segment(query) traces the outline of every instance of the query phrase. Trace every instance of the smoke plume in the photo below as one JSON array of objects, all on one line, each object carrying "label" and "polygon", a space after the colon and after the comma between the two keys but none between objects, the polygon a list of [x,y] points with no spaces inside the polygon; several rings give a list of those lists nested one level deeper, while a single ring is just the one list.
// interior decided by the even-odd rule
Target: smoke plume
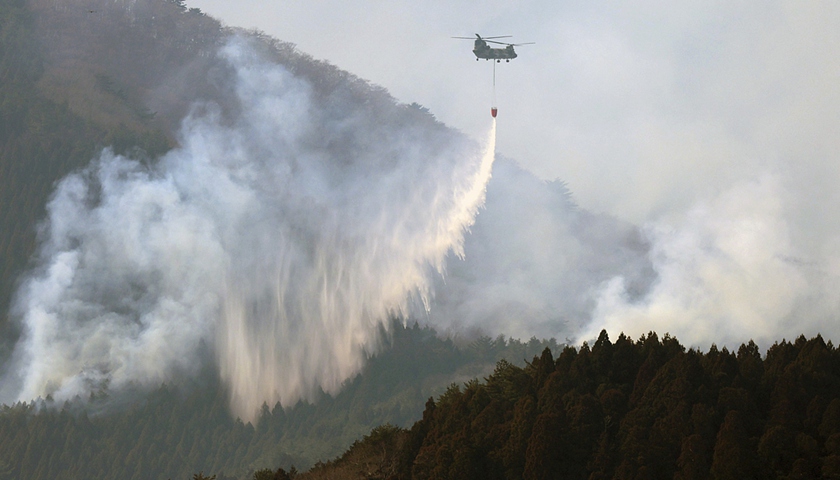
[{"label": "smoke plume", "polygon": [[754,180],[741,182],[712,199],[700,201],[688,212],[648,223],[643,231],[651,246],[649,255],[657,278],[642,297],[629,298],[624,277],[617,276],[602,284],[591,320],[577,335],[578,341],[593,339],[603,327],[614,335],[623,332],[635,337],[650,331],[670,333],[688,345],[707,347],[713,343],[735,347],[752,339],[764,347],[784,338],[791,340],[803,334],[835,336],[838,332],[835,319],[840,308],[837,286],[840,279],[834,238],[810,239],[817,246],[802,242],[796,219],[789,185],[776,175],[764,175]]},{"label": "smoke plume", "polygon": [[48,218],[42,228],[37,266],[18,292],[13,314],[22,322],[23,334],[15,349],[1,401],[26,400],[50,394],[58,401],[104,388],[154,385],[180,374],[195,375],[205,351],[214,352],[221,377],[229,388],[233,410],[244,419],[252,419],[263,402],[290,405],[324,391],[335,392],[379,347],[392,317],[405,315],[412,306],[430,304],[433,278],[443,273],[447,254],[463,256],[464,237],[484,200],[494,158],[495,126],[483,148],[445,129],[382,120],[336,93],[323,98],[314,94],[312,85],[265,59],[244,40],[234,38],[219,53],[231,76],[234,108],[225,110],[213,103],[197,104],[183,123],[179,147],[154,162],[116,155],[106,149],[87,169],[62,180],[48,206]]}]

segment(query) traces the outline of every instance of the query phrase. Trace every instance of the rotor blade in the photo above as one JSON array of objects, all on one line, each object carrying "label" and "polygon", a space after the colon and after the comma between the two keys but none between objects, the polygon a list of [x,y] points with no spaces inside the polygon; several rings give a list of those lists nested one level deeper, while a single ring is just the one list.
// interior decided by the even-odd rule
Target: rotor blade
[{"label": "rotor blade", "polygon": [[[509,38],[513,36],[507,35],[503,36],[483,37],[477,34],[475,34],[475,38],[473,37],[468,37],[454,36],[450,38],[461,39],[466,39],[475,40],[476,38],[482,40],[492,39],[505,38]],[[498,42],[493,42],[496,43],[500,43]]]},{"label": "rotor blade", "polygon": [[535,42],[530,42],[514,44],[510,43],[493,41],[488,40],[487,43],[491,43],[510,46],[515,46],[526,45],[535,44]]}]

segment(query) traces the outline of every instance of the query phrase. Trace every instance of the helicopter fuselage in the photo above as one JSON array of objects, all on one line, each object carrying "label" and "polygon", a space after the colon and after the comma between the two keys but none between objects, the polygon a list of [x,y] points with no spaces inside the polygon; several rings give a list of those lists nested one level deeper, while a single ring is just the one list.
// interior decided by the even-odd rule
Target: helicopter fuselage
[{"label": "helicopter fuselage", "polygon": [[517,55],[512,44],[502,48],[496,48],[490,47],[487,43],[479,39],[475,41],[473,52],[476,55],[477,59],[494,60],[499,60],[503,59],[508,60],[517,58]]}]

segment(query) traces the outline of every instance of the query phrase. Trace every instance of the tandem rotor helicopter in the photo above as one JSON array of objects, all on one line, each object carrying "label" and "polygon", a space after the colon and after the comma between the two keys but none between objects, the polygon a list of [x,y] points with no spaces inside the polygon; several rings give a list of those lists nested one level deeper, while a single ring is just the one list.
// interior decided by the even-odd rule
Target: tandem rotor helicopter
[{"label": "tandem rotor helicopter", "polygon": [[[516,44],[496,41],[493,39],[506,38],[510,38],[510,35],[503,36],[483,37],[476,33],[475,36],[473,53],[475,54],[477,62],[479,59],[492,60],[496,60],[493,64],[493,100],[491,108],[491,116],[495,119],[499,110],[496,106],[495,80],[495,76],[496,63],[500,63],[503,58],[507,63],[518,56],[513,48],[517,46],[534,44],[536,42],[529,42]],[[488,45],[488,43],[506,45],[502,48],[494,48]],[[474,39],[471,37],[451,37],[458,39]]]},{"label": "tandem rotor helicopter", "polygon": [[[494,39],[505,38],[510,38],[510,35],[503,36],[483,37],[476,33],[475,36],[473,53],[477,56],[476,60],[482,59],[489,60],[496,60],[497,63],[503,59],[508,62],[518,56],[513,48],[516,46],[533,44],[536,42],[531,42],[515,44],[511,43],[494,41]],[[506,46],[502,48],[493,48],[487,44],[492,43]],[[471,37],[451,37],[458,39],[474,39]]]}]

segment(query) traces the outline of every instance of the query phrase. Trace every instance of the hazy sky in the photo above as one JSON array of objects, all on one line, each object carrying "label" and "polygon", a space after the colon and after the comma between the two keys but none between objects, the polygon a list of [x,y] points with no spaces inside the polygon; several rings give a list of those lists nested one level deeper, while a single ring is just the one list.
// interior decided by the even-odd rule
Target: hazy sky
[{"label": "hazy sky", "polygon": [[450,36],[513,35],[513,41],[537,43],[519,48],[520,59],[498,65],[499,151],[543,178],[565,180],[583,206],[640,222],[685,209],[701,198],[713,196],[735,184],[767,173],[782,174],[798,184],[819,183],[810,193],[834,198],[833,186],[838,178],[840,79],[840,4],[828,1],[771,2],[765,1],[718,2],[658,1],[605,2],[532,0],[472,2],[340,1],[192,0],[188,2],[233,26],[255,27],[388,89],[399,101],[424,104],[442,121],[480,139],[488,125],[493,64],[473,59],[470,40],[451,40]]}]

